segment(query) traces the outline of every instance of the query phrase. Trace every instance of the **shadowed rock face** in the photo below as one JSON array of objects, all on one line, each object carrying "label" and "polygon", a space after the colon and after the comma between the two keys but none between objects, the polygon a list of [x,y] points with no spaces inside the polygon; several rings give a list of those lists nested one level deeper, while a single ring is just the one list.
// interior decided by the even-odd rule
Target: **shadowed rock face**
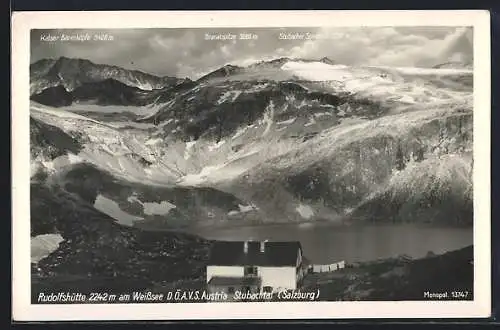
[{"label": "shadowed rock face", "polygon": [[[118,203],[121,209],[129,214],[143,218],[144,220],[134,222],[134,226],[152,229],[183,228],[194,225],[198,222],[220,222],[228,218],[228,212],[237,209],[240,204],[246,205],[248,203],[228,193],[209,187],[169,187],[155,186],[118,180],[110,174],[87,164],[78,164],[59,177],[59,181],[66,191],[80,197],[92,206],[99,195],[104,196]],[[162,202],[171,204],[173,208],[163,214],[152,214],[147,211],[147,204],[161,204]]]},{"label": "shadowed rock face", "polygon": [[35,158],[38,156],[42,156],[48,160],[52,160],[69,152],[77,154],[83,149],[82,142],[77,136],[71,136],[67,134],[62,130],[55,126],[47,124],[30,116],[30,149],[31,157]]},{"label": "shadowed rock face", "polygon": [[96,82],[83,83],[73,90],[69,92],[61,85],[54,87],[50,87],[37,94],[32,95],[31,99],[41,104],[56,107],[68,106],[75,102],[102,105],[104,106],[109,105],[140,106],[152,103],[153,99],[157,93],[153,92],[144,91],[138,88],[129,86],[109,77],[108,79]]},{"label": "shadowed rock face", "polygon": [[336,95],[320,91],[310,91],[295,81],[279,81],[260,80],[242,81],[236,80],[197,86],[171,99],[166,107],[160,110],[153,116],[147,118],[142,121],[154,123],[172,122],[164,127],[165,135],[169,135],[172,130],[176,127],[175,138],[187,141],[203,138],[218,141],[234,134],[239,128],[256,124],[268,117],[272,120],[279,122],[298,117],[303,124],[308,123],[308,115],[321,114],[325,113],[335,123],[334,119],[338,117],[342,107],[351,107],[357,111],[348,115],[340,114],[345,118],[356,116],[374,118],[379,117],[388,111],[379,102],[361,98],[354,97],[345,93],[340,93]]},{"label": "shadowed rock face", "polygon": [[73,101],[73,95],[65,89],[62,85],[59,85],[54,87],[50,87],[45,89],[39,93],[31,96],[31,99],[37,102],[43,104],[58,107],[71,105]]},{"label": "shadowed rock face", "polygon": [[149,93],[145,92],[138,88],[126,85],[114,79],[110,78],[99,82],[85,83],[75,89],[72,93],[74,101],[79,102],[89,102],[101,105],[133,105],[138,106],[147,104],[151,102],[149,98]]}]

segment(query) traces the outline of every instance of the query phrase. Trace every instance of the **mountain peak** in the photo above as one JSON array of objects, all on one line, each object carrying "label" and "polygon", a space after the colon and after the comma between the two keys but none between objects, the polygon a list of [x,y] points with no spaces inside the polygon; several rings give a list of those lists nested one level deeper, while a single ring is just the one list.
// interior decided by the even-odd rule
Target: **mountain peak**
[{"label": "mountain peak", "polygon": [[259,67],[270,66],[274,67],[275,66],[280,66],[291,60],[290,58],[286,57],[278,57],[280,58],[276,58],[269,60],[262,60],[251,65],[249,67],[255,68]]},{"label": "mountain peak", "polygon": [[208,80],[214,78],[221,78],[229,76],[236,73],[240,72],[243,68],[239,66],[231,64],[227,64],[207,74],[198,79],[198,81],[203,81]]},{"label": "mountain peak", "polygon": [[332,65],[336,63],[328,57],[327,58],[326,56],[322,58],[318,61],[326,64],[328,64]]},{"label": "mountain peak", "polygon": [[78,71],[87,70],[91,67],[95,66],[95,64],[89,60],[77,58],[70,58],[61,56],[54,62],[50,70],[50,73],[56,75],[66,71]]},{"label": "mountain peak", "polygon": [[72,58],[64,56],[61,56],[54,62],[59,63],[82,63],[95,64],[89,60],[85,59],[77,58]]},{"label": "mountain peak", "polygon": [[260,61],[254,64],[250,65],[251,68],[268,67],[274,67],[278,68],[290,61],[314,62],[320,62],[331,65],[335,64],[335,62],[326,56],[319,59],[299,58],[281,57],[269,60],[266,60]]},{"label": "mountain peak", "polygon": [[111,78],[126,85],[145,90],[161,89],[170,86],[174,86],[183,81],[175,77],[162,77],[136,70],[132,70],[114,65],[95,63],[87,59],[60,56],[59,58],[38,60],[30,65],[30,73],[32,80],[30,84],[30,94],[38,93],[45,88],[62,84],[69,92],[85,83],[102,81]]},{"label": "mountain peak", "polygon": [[65,56],[61,56],[56,60],[61,61],[68,61],[73,59],[74,58],[70,58]]}]

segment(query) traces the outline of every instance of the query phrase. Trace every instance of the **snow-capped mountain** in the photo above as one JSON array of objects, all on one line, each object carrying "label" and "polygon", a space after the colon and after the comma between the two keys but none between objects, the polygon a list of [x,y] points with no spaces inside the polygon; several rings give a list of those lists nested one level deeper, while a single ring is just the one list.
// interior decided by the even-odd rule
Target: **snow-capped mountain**
[{"label": "snow-capped mountain", "polygon": [[[384,221],[391,215],[393,221],[441,221],[448,218],[453,223],[470,223],[471,198],[472,104],[472,71],[466,67],[414,68],[344,66],[326,58],[315,60],[281,58],[245,66],[226,65],[194,81],[178,81],[175,86],[157,91],[134,90],[132,94],[127,93],[131,85],[119,79],[85,82],[81,77],[110,77],[95,70],[89,76],[86,64],[71,66],[71,80],[65,80],[69,102],[64,102],[66,95],[63,90],[46,89],[37,95],[61,101],[58,109],[32,102],[31,113],[34,135],[41,125],[48,125],[42,138],[32,139],[32,178],[43,172],[52,184],[71,186],[70,193],[88,197],[87,202],[118,220],[124,218],[146,227],[178,226],[186,221],[199,224],[336,220]],[[55,64],[49,60],[37,62],[31,81],[44,81],[37,76],[47,77]],[[45,149],[49,144],[59,151],[48,155]],[[152,212],[151,208],[163,208],[161,212]],[[131,120],[124,113],[134,113]]]},{"label": "snow-capped mountain", "polygon": [[174,85],[185,80],[173,77],[161,77],[135,70],[128,70],[120,67],[102,64],[97,64],[85,59],[61,57],[57,59],[42,59],[30,65],[30,95],[39,93],[47,88],[62,85],[67,91],[71,91],[85,83],[97,82],[105,80],[110,78],[129,86],[136,87],[145,90],[159,89]]},{"label": "snow-capped mountain", "polygon": [[[186,140],[197,140],[199,136],[209,136],[217,141],[262,119],[272,111],[272,122],[294,123],[299,131],[319,127],[324,128],[323,120],[329,122],[329,126],[352,116],[372,118],[387,114],[417,110],[433,105],[441,105],[472,101],[470,93],[472,74],[468,70],[373,67],[348,67],[341,65],[332,65],[319,61],[300,61],[282,58],[264,63],[258,63],[245,68],[230,66],[231,70],[225,71],[228,65],[202,78],[195,86],[172,97],[156,115],[144,118],[145,122],[172,122],[164,128]],[[282,127],[276,127],[280,132]]]}]

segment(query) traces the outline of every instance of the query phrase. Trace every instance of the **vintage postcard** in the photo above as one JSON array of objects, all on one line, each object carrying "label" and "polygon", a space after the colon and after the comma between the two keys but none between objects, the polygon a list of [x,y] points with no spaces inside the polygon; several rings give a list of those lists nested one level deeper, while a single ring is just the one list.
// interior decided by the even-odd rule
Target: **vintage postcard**
[{"label": "vintage postcard", "polygon": [[484,11],[409,11],[377,12],[312,11],[248,12],[36,12],[14,13],[12,30],[13,232],[13,316],[15,320],[129,320],[435,318],[482,317],[490,316],[490,48],[489,13]]}]

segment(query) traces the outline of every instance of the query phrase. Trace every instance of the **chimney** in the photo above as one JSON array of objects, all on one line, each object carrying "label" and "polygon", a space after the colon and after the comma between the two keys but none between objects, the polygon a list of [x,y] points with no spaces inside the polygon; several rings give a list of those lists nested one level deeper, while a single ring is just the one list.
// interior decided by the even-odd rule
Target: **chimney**
[{"label": "chimney", "polygon": [[244,241],[244,245],[243,249],[244,247],[244,252],[245,254],[248,253],[248,244],[249,246],[248,241]]},{"label": "chimney", "polygon": [[265,245],[268,240],[264,240],[266,241],[261,241],[260,244],[260,252],[263,253],[265,252]]}]

